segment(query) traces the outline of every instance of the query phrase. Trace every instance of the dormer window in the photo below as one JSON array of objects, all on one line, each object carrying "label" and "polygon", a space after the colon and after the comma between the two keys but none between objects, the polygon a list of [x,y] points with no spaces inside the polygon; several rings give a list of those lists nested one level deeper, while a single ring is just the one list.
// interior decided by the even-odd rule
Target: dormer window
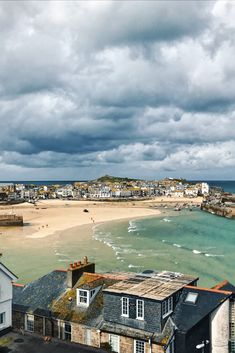
[{"label": "dormer window", "polygon": [[98,287],[90,290],[82,289],[77,289],[77,305],[80,306],[88,307],[92,301],[95,297],[95,295],[99,292],[100,286]]},{"label": "dormer window", "polygon": [[79,290],[78,293],[79,293],[78,298],[78,303],[86,306],[88,305],[88,291],[84,290]]},{"label": "dormer window", "polygon": [[162,302],[162,317],[164,318],[170,314],[173,310],[173,297],[171,297],[167,299]]}]

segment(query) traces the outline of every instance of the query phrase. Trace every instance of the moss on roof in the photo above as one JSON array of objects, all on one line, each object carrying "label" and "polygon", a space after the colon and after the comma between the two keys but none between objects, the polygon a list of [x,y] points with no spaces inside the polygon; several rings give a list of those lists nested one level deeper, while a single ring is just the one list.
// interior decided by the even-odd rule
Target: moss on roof
[{"label": "moss on roof", "polygon": [[[102,312],[103,308],[103,296],[102,289],[103,289],[115,283],[117,280],[104,278],[104,277],[99,275],[95,276],[91,274],[85,273],[80,279],[77,284],[75,288],[67,290],[65,294],[55,301],[53,303],[52,307],[53,315],[60,319],[74,322],[87,324],[91,323],[95,324],[99,317],[101,317]],[[100,290],[88,307],[83,307],[77,306],[76,301],[76,288],[87,288],[88,290],[99,287],[100,285]]]}]

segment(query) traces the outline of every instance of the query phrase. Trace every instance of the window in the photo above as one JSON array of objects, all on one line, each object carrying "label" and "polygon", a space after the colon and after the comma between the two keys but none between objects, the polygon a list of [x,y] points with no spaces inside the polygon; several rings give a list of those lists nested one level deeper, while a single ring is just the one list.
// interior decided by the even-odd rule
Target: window
[{"label": "window", "polygon": [[188,292],[187,296],[185,300],[186,304],[187,303],[195,304],[198,296],[198,293],[192,292]]},{"label": "window", "polygon": [[32,332],[34,331],[34,316],[32,315],[27,315],[26,318],[26,330]]},{"label": "window", "polygon": [[129,317],[129,298],[123,297],[122,300],[122,316]]},{"label": "window", "polygon": [[136,340],[135,341],[135,348],[134,346],[135,350],[135,353],[145,353],[145,343],[144,341]]},{"label": "window", "polygon": [[64,328],[64,339],[70,341],[71,341],[71,327],[70,323],[65,323]]},{"label": "window", "polygon": [[173,308],[173,297],[171,297],[169,298],[164,301],[163,300],[162,307],[162,314],[163,318],[167,316],[168,314],[172,312]]},{"label": "window", "polygon": [[84,290],[79,290],[78,293],[78,304],[88,305],[88,292]]},{"label": "window", "polygon": [[94,289],[90,291],[90,297],[91,299],[94,295],[96,291],[95,289]]},{"label": "window", "polygon": [[144,317],[144,301],[142,300],[136,300],[136,318],[138,319],[142,319],[143,321]]},{"label": "window", "polygon": [[230,303],[230,316],[229,320],[230,336],[230,353],[235,353],[235,302],[233,301],[231,302]]},{"label": "window", "polygon": [[5,323],[5,312],[4,312],[0,314],[0,325],[4,325]]},{"label": "window", "polygon": [[119,352],[119,337],[118,335],[114,335],[110,334],[109,338],[109,342],[111,346],[112,352],[120,353]]}]

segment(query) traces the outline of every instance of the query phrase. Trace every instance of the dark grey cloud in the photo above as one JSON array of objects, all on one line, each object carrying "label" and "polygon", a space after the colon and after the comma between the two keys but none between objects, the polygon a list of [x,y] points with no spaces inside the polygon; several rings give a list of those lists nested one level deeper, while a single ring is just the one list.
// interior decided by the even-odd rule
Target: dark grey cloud
[{"label": "dark grey cloud", "polygon": [[66,177],[81,178],[94,177],[99,174],[110,173],[151,177],[168,174],[191,177],[224,175],[224,169],[228,171],[227,177],[232,176],[235,170],[234,152],[235,136],[234,130],[235,116],[235,76],[233,60],[235,54],[234,27],[235,4],[227,1],[167,1],[110,1],[106,2],[86,1],[73,2],[55,1],[42,2],[13,1],[0,3],[0,41],[1,45],[0,70],[0,178],[5,179],[12,173],[20,177],[61,178]]}]

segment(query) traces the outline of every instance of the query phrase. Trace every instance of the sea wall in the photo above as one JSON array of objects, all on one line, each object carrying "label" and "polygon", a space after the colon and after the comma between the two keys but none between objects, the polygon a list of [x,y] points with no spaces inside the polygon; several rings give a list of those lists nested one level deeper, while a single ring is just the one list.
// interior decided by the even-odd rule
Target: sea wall
[{"label": "sea wall", "polygon": [[235,218],[235,214],[234,214],[232,209],[228,207],[217,205],[207,204],[205,203],[201,205],[201,208],[202,210],[218,216],[229,218]]},{"label": "sea wall", "polygon": [[22,216],[10,215],[0,215],[0,226],[23,226],[23,218]]}]

